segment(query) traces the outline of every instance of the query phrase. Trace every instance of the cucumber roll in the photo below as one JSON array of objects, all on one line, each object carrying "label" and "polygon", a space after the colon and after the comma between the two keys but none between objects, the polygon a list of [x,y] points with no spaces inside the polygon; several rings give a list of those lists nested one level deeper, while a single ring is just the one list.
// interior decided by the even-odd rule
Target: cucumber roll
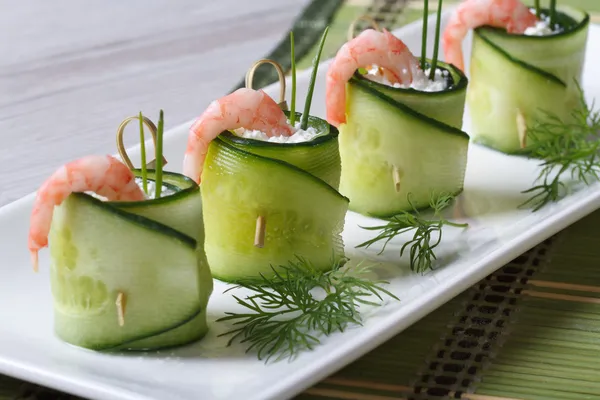
[{"label": "cucumber roll", "polygon": [[350,198],[349,210],[383,219],[414,208],[428,208],[432,192],[460,193],[463,188],[469,138],[461,129],[468,80],[461,71],[450,65],[426,59],[421,66],[401,40],[388,33],[369,29],[348,42],[340,49],[329,69],[327,80],[327,110],[329,123],[337,124],[340,132],[340,151],[342,166],[340,192]]},{"label": "cucumber roll", "polygon": [[[240,136],[227,130],[219,136],[224,141],[236,148],[258,155],[283,161],[304,170],[325,182],[337,190],[339,186],[341,173],[341,164],[338,139],[338,130],[322,119],[312,116],[308,117],[308,133],[298,134],[291,138],[276,136],[271,139],[256,131],[248,131],[240,130]],[[301,113],[296,113],[296,120],[300,121]],[[289,120],[290,112],[283,111]],[[296,124],[298,129],[300,124]]]},{"label": "cucumber roll", "polygon": [[181,345],[198,340],[207,333],[206,308],[213,284],[202,246],[203,232],[202,205],[199,187],[190,179],[178,174],[164,172],[166,196],[156,199],[126,202],[104,202],[85,193],[72,193],[55,211],[50,233],[51,285],[54,302],[55,333],[64,341],[82,347],[99,350],[112,349],[143,350]]},{"label": "cucumber roll", "polygon": [[[308,114],[320,54],[327,32],[326,28],[321,41],[303,114],[295,111],[295,67],[292,68],[292,86],[291,109],[286,111],[284,75],[280,65],[271,60],[260,60],[249,71],[246,81],[247,86],[213,102],[191,127],[184,163],[184,173],[201,183],[206,233],[205,247],[207,257],[213,276],[224,281],[234,282],[249,278],[270,277],[277,273],[278,268],[300,258],[317,270],[328,271],[344,260],[344,248],[341,236],[349,200],[338,192],[341,170],[337,129],[326,121]],[[278,104],[263,91],[251,89],[253,72],[262,63],[274,64],[280,79],[280,98]]]},{"label": "cucumber roll", "polygon": [[322,120],[312,117],[308,125],[321,135],[305,141],[292,143],[298,133],[289,137],[287,142],[279,143],[247,138],[255,136],[254,132],[246,131],[246,137],[239,137],[227,131],[222,133],[210,145],[206,158],[202,180],[202,200],[205,208],[204,215],[206,230],[205,250],[213,276],[221,280],[232,281],[262,274],[268,276],[273,275],[272,266],[287,265],[290,260],[301,256],[319,270],[328,270],[345,256],[341,234],[349,201],[336,190],[340,175],[340,165],[337,141],[337,130]]},{"label": "cucumber roll", "polygon": [[[203,247],[204,235],[200,189],[196,182],[180,174],[162,171],[162,161],[157,161],[155,170],[148,170],[145,164],[141,170],[135,170],[124,152],[124,163],[111,156],[88,156],[69,163],[58,169],[38,190],[31,217],[29,243],[34,269],[38,267],[38,250],[50,245],[50,282],[53,300],[55,333],[62,340],[73,345],[94,350],[149,350],[186,344],[202,338],[207,332],[206,306],[213,289],[213,283]],[[159,127],[157,154],[162,151],[162,112]]]},{"label": "cucumber roll", "polygon": [[[474,141],[506,153],[526,153],[529,146],[537,139],[527,135],[527,127],[545,121],[550,113],[567,122],[578,103],[579,95],[578,86],[581,81],[589,23],[589,14],[567,6],[558,6],[555,10],[545,9],[535,10],[519,5],[521,16],[515,11],[504,19],[504,24],[499,24],[490,19],[470,20],[471,25],[458,24],[459,17],[451,18],[447,32],[448,40],[446,61],[462,66],[462,54],[455,56],[453,52],[455,47],[460,45],[461,38],[453,34],[457,25],[462,32],[467,27],[474,27],[470,71],[470,84],[467,93],[467,99],[471,120],[471,134]],[[457,10],[456,15],[470,12],[475,2],[471,0]]]}]

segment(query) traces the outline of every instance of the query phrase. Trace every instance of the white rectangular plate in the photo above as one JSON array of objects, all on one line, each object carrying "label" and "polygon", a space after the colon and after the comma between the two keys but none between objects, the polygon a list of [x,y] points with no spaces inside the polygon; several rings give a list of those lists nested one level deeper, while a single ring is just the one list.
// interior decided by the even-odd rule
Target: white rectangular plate
[{"label": "white rectangular plate", "polygon": [[[47,250],[40,254],[41,273],[34,274],[31,269],[27,247],[27,231],[33,195],[0,209],[0,255],[0,372],[9,375],[90,398],[118,400],[149,399],[279,399],[291,397],[379,345],[512,259],[600,206],[600,185],[581,188],[567,198],[536,213],[515,208],[526,198],[520,192],[530,186],[535,176],[536,163],[522,158],[507,156],[472,144],[470,151],[464,191],[459,202],[471,226],[466,230],[446,230],[447,243],[442,252],[442,267],[423,276],[397,265],[399,242],[392,243],[381,257],[376,256],[377,249],[359,252],[353,247],[371,236],[357,225],[371,225],[379,221],[348,213],[344,237],[348,256],[356,261],[366,258],[381,262],[382,268],[377,269],[379,276],[391,280],[390,290],[401,298],[401,302],[390,302],[378,309],[368,310],[365,325],[327,338],[314,351],[306,352],[294,361],[266,365],[238,346],[226,347],[226,340],[216,336],[229,328],[213,322],[227,310],[235,310],[235,305],[229,294],[222,293],[226,286],[217,282],[209,307],[210,333],[204,340],[185,348],[150,354],[121,355],[96,353],[72,347],[61,342],[53,334],[51,296],[49,286]],[[583,84],[588,99],[599,98],[600,79],[593,69],[600,57],[600,28],[591,25],[587,51],[587,59]],[[189,123],[169,131],[165,139],[166,157],[172,170],[180,170]],[[324,80],[328,62],[321,65],[313,102],[312,114],[324,117]],[[416,23],[394,32],[417,54],[420,48],[420,24]],[[304,98],[309,76],[305,72],[298,77],[299,99]],[[465,56],[469,58],[470,38],[464,42]],[[277,86],[271,86],[266,90],[274,98],[277,94]]]}]

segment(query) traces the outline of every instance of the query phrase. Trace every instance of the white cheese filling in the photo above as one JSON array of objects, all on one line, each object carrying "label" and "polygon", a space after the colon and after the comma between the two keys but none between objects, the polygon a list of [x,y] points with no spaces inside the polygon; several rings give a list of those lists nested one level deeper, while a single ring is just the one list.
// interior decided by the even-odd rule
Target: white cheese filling
[{"label": "white cheese filling", "polygon": [[[553,30],[550,23],[550,17],[542,15],[541,20],[537,21],[536,26],[532,27],[526,28],[524,35],[531,36],[542,36],[549,35],[561,32],[563,29],[559,25],[555,25]],[[531,9],[530,12],[535,15],[537,15],[534,9]]]},{"label": "white cheese filling", "polygon": [[[148,194],[145,194],[145,198],[148,200],[155,199],[155,195],[156,185],[155,181],[151,180],[147,180]],[[163,185],[160,197],[166,197],[177,192],[170,187],[168,187]],[[108,198],[107,198],[91,191],[85,192],[85,193],[102,201],[108,201]],[[143,190],[143,181],[141,177],[136,177],[135,180],[137,185]]]},{"label": "white cheese filling", "polygon": [[444,70],[436,69],[433,80],[429,79],[430,68],[424,71],[419,68],[416,68],[412,71],[413,79],[410,84],[392,83],[385,75],[382,70],[376,65],[372,65],[371,67],[364,76],[372,81],[396,88],[410,88],[421,91],[430,92],[436,92],[445,90],[448,86],[448,71]]},{"label": "white cheese filling", "polygon": [[[154,180],[147,180],[147,184],[148,192],[146,195],[146,199],[155,199],[156,184]],[[161,192],[160,197],[166,197],[177,192],[170,187],[168,187],[163,185]],[[142,178],[136,176],[136,182],[143,192],[143,183]]]},{"label": "white cheese filling", "polygon": [[293,130],[293,134],[289,136],[267,136],[267,134],[259,130],[253,130],[241,129],[235,130],[236,135],[245,138],[270,142],[277,143],[298,143],[312,141],[319,133],[315,128],[309,126],[306,130],[300,129],[300,121],[297,121]]}]

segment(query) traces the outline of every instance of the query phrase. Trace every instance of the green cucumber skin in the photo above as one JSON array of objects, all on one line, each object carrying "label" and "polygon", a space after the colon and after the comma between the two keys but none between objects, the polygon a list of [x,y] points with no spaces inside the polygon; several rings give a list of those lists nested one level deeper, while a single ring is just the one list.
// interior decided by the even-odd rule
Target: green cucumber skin
[{"label": "green cucumber skin", "polygon": [[[202,307],[205,307],[213,290],[213,282],[212,277],[204,248],[205,236],[201,190],[199,186],[189,178],[175,173],[165,172],[163,176],[163,181],[180,187],[182,190],[168,197],[140,202],[110,202],[109,204],[118,209],[156,221],[169,226],[195,239],[197,244],[196,250],[198,259],[199,281]],[[155,174],[151,173],[148,178],[153,178]],[[136,176],[140,172],[136,171]]]},{"label": "green cucumber skin", "polygon": [[[322,180],[290,164],[243,151],[218,138],[210,144],[205,164],[202,185],[202,196],[206,234],[205,249],[213,277],[224,281],[231,282],[261,274],[272,276],[271,266],[286,265],[297,256],[303,257],[318,269],[327,270],[344,257],[344,252],[341,234],[348,205],[348,200]],[[256,223],[259,214],[266,218],[266,230],[264,248],[254,247]]]},{"label": "green cucumber skin", "polygon": [[[338,130],[324,120],[310,115],[308,121],[309,127],[313,127],[320,133],[327,133],[309,142],[284,144],[286,143],[274,143],[251,139],[240,138],[229,132],[222,133],[220,137],[231,145],[245,151],[269,158],[277,159],[293,165],[321,179],[337,190],[339,186],[341,171],[341,162],[338,141]],[[302,114],[296,112],[296,120],[300,121]],[[285,114],[289,116],[289,112],[284,110]]]},{"label": "green cucumber skin", "polygon": [[487,39],[510,55],[513,59],[518,60],[551,74],[567,85],[573,84],[573,77],[581,77],[585,60],[585,53],[590,19],[587,13],[565,5],[558,5],[557,10],[576,20],[576,27],[572,30],[559,35],[547,36],[530,36],[509,34],[503,29],[487,27],[476,28],[476,34]]},{"label": "green cucumber skin", "polygon": [[[340,151],[342,159],[342,177],[339,191],[350,199],[350,210],[373,217],[387,218],[412,208],[408,201],[408,193],[411,193],[411,200],[417,209],[428,208],[432,192],[445,192],[457,194],[462,192],[466,168],[469,139],[467,133],[419,112],[389,97],[358,80],[352,79],[347,86],[347,123],[340,126]],[[396,192],[392,170],[394,164],[400,171],[400,191]],[[427,95],[423,94],[422,102],[428,101]],[[463,93],[457,93],[456,97],[463,97]]]},{"label": "green cucumber skin", "polygon": [[[51,268],[51,285],[54,301],[55,334],[67,343],[94,350],[110,350],[126,344],[128,350],[135,350],[182,345],[203,337],[207,331],[205,310],[213,288],[213,282],[200,240],[204,234],[191,237],[167,224],[171,222],[189,232],[195,232],[202,223],[202,209],[199,189],[187,188],[169,197],[132,204],[103,202],[84,194],[73,194],[55,211],[50,236]],[[119,291],[126,292],[125,324],[122,328],[117,322],[116,296]],[[169,220],[169,214],[179,215],[188,213],[188,227],[181,225],[181,221]],[[149,254],[140,253],[139,249],[146,249]]]},{"label": "green cucumber skin", "polygon": [[[543,110],[553,113],[563,120],[569,120],[572,111],[578,104],[578,93],[575,80],[580,82],[584,62],[589,22],[588,14],[571,11],[573,17],[579,17],[580,23],[574,31],[558,35],[537,37],[518,35],[509,35],[497,29],[485,27],[476,29],[473,36],[472,54],[470,72],[471,81],[466,95],[471,117],[471,133],[474,141],[508,154],[519,154],[525,152],[534,139],[528,136],[523,149],[517,127],[517,109],[524,115],[527,127],[544,120]],[[573,10],[567,7],[559,7],[561,11]]]},{"label": "green cucumber skin", "polygon": [[371,88],[418,112],[460,130],[463,125],[463,119],[468,83],[467,77],[457,68],[452,65],[438,61],[438,67],[447,70],[455,83],[451,89],[439,92],[425,92],[412,89],[396,88],[369,80],[358,73],[355,74],[354,79]]},{"label": "green cucumber skin", "polygon": [[200,309],[197,313],[187,320],[177,324],[177,325],[162,332],[153,333],[149,334],[146,338],[142,338],[128,342],[123,343],[116,347],[102,350],[115,351],[154,351],[177,347],[193,343],[203,338],[207,333],[209,329],[207,322],[206,309]]}]

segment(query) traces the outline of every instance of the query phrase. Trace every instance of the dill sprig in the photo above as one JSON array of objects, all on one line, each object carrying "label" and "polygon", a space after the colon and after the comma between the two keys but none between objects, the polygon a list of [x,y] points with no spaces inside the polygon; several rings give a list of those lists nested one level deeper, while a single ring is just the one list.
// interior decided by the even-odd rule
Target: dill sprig
[{"label": "dill sprig", "polygon": [[529,157],[541,160],[539,173],[534,182],[534,186],[522,192],[533,194],[530,198],[521,205],[521,207],[531,207],[535,212],[549,203],[559,200],[564,196],[565,186],[562,179],[570,174],[571,178],[588,185],[593,181],[599,180],[600,166],[598,158],[600,147],[599,137],[600,125],[600,112],[594,110],[594,103],[589,108],[580,85],[576,82],[579,93],[579,105],[571,112],[571,121],[565,121],[553,113],[542,110],[543,118],[536,120],[533,125],[527,128],[527,135],[533,142],[526,149]]},{"label": "dill sprig", "polygon": [[368,230],[381,231],[376,237],[358,245],[357,247],[369,247],[377,242],[384,241],[383,247],[378,254],[381,254],[392,239],[401,234],[414,231],[413,238],[402,245],[399,256],[402,257],[406,249],[409,249],[410,261],[410,270],[421,273],[433,268],[433,264],[436,260],[435,249],[442,241],[442,229],[443,225],[465,228],[468,224],[458,224],[442,218],[442,212],[456,196],[444,193],[438,195],[431,195],[430,206],[433,211],[434,219],[427,219],[422,216],[412,202],[409,194],[407,199],[414,212],[404,211],[391,218],[389,222],[385,225],[361,228]]},{"label": "dill sprig", "polygon": [[[360,305],[368,305],[377,306],[381,304],[368,298],[374,296],[382,302],[384,294],[399,301],[394,295],[380,286],[389,282],[369,280],[365,275],[371,267],[360,265],[353,269],[343,268],[344,262],[336,263],[332,270],[325,272],[318,270],[304,259],[298,257],[296,261],[290,261],[288,265],[272,269],[274,273],[272,277],[262,275],[258,278],[245,279],[227,291],[239,288],[250,289],[253,293],[243,299],[234,295],[236,302],[249,310],[244,313],[226,312],[227,316],[216,321],[234,321],[233,329],[219,336],[233,335],[228,342],[229,346],[236,340],[248,345],[246,352],[256,351],[259,359],[279,361],[285,358],[292,359],[302,351],[311,350],[320,343],[319,337],[328,336],[337,331],[343,332],[350,324],[361,325],[362,319],[358,309]],[[322,292],[320,296],[314,292]]]}]

